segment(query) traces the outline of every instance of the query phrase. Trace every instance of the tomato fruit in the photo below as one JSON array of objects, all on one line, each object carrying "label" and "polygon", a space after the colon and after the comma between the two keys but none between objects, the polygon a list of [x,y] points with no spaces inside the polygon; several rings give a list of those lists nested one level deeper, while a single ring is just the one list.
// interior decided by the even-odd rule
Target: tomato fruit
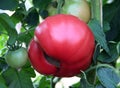
[{"label": "tomato fruit", "polygon": [[78,18],[72,15],[59,14],[57,15],[51,16],[47,18],[40,24],[36,27],[35,32],[34,39],[32,39],[29,45],[28,52],[30,61],[33,66],[36,70],[42,74],[48,75],[52,75],[60,77],[68,77],[76,75],[80,73],[80,70],[86,70],[90,65],[92,58],[94,50],[94,36],[87,24]]},{"label": "tomato fruit", "polygon": [[26,49],[22,47],[14,51],[8,51],[5,57],[5,59],[8,65],[14,68],[19,68],[26,64],[28,58],[28,54]]},{"label": "tomato fruit", "polygon": [[[66,14],[70,14],[75,16],[79,18],[85,22],[87,23],[90,19],[91,15],[91,12],[89,4],[86,0],[65,0],[65,2],[62,8],[61,13]],[[57,12],[57,8],[52,5],[49,5],[48,8],[49,15],[55,15]],[[58,0],[53,0],[53,2],[56,2]]]},{"label": "tomato fruit", "polygon": [[62,13],[70,14],[78,17],[82,20],[87,23],[90,19],[90,15],[91,17],[90,12],[90,7],[87,1],[85,0],[69,0],[71,1],[65,0],[65,4],[64,4]]}]

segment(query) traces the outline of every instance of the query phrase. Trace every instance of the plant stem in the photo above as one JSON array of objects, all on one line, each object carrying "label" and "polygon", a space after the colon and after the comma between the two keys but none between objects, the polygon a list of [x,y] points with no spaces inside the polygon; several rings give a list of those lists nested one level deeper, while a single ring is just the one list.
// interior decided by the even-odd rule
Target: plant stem
[{"label": "plant stem", "polygon": [[106,64],[99,64],[97,65],[96,65],[85,71],[86,73],[94,69],[96,69],[100,67],[105,67],[113,69],[115,72],[115,68],[113,66]]},{"label": "plant stem", "polygon": [[57,12],[57,14],[60,14],[61,13],[61,9],[64,1],[62,0],[58,0]]},{"label": "plant stem", "polygon": [[92,18],[98,20],[100,23],[101,27],[103,27],[103,13],[102,4],[102,0],[91,0],[92,6],[91,4],[92,10]]},{"label": "plant stem", "polygon": [[1,34],[8,35],[8,34],[4,32],[0,32],[0,36]]},{"label": "plant stem", "polygon": [[[103,12],[102,3],[103,5],[102,0],[91,0],[92,16],[92,19],[95,19],[99,21],[101,28],[102,30],[103,28]],[[97,66],[97,68],[101,66],[106,66],[107,68],[107,65],[103,64],[105,65],[101,64],[103,65],[98,65],[93,67],[89,70],[87,71],[93,70],[91,69],[96,69]],[[96,74],[95,72],[94,81],[94,85],[96,82]]]},{"label": "plant stem", "polygon": [[54,77],[52,77],[51,80],[51,88],[54,88],[55,87],[55,83],[53,81]]}]

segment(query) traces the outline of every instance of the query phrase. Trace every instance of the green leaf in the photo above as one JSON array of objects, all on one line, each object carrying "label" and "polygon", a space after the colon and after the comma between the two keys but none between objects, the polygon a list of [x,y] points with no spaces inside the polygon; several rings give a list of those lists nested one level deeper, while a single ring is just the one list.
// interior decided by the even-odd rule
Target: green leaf
[{"label": "green leaf", "polygon": [[26,16],[24,21],[30,26],[34,26],[38,25],[39,21],[39,15],[36,9],[34,8],[30,8],[28,12],[28,15]]},{"label": "green leaf", "polygon": [[52,0],[33,0],[33,5],[38,8],[41,9],[41,10],[46,8],[51,1]]},{"label": "green leaf", "polygon": [[110,22],[113,18],[114,16],[117,12],[120,6],[120,0],[114,0],[114,2],[113,3],[104,5],[103,10],[103,14],[104,12],[103,16],[104,20]]},{"label": "green leaf", "polygon": [[39,14],[40,14],[43,19],[44,19],[49,16],[49,14],[47,10],[40,10]]},{"label": "green leaf", "polygon": [[95,88],[106,88],[101,84],[97,84]]},{"label": "green leaf", "polygon": [[120,78],[113,69],[105,67],[98,67],[97,70],[97,76],[102,85],[106,88],[116,88],[118,83],[120,82]]},{"label": "green leaf", "polygon": [[[0,57],[2,57],[6,52],[7,51],[7,46],[6,46],[7,40],[8,40],[8,36],[6,35],[5,34],[7,34],[5,31],[0,31],[2,34],[0,35]],[[1,27],[0,30],[1,30]],[[4,34],[4,33],[6,33]],[[1,25],[0,25],[1,26]]]},{"label": "green leaf", "polygon": [[32,38],[33,38],[34,34],[34,29],[36,28],[31,28],[33,29],[30,29],[25,32],[20,33],[18,36],[17,40],[22,41],[20,42],[25,42],[27,46]]},{"label": "green leaf", "polygon": [[106,32],[110,30],[110,24],[109,23],[104,21],[103,25],[103,29],[105,33]]},{"label": "green leaf", "polygon": [[[22,68],[22,72],[23,70],[26,74],[27,72],[27,74],[29,77],[33,77],[33,79],[36,75],[33,68],[32,69],[29,61],[28,61],[26,65]],[[29,73],[28,74],[28,72],[29,72]]]},{"label": "green leaf", "polygon": [[7,66],[6,62],[4,58],[0,57],[0,71],[5,70],[3,69],[7,69],[6,68],[8,65]]},{"label": "green leaf", "polygon": [[15,43],[17,36],[17,32],[15,28],[15,25],[12,21],[8,15],[3,13],[4,14],[0,14],[0,26],[1,24],[4,28],[4,30],[6,30],[9,36],[8,44],[11,45],[13,45]]},{"label": "green leaf", "polygon": [[6,81],[9,88],[33,88],[32,82],[28,74],[29,74],[29,72],[25,72],[24,70],[17,71],[17,70],[12,68],[8,68],[3,74],[3,76]]},{"label": "green leaf", "polygon": [[115,41],[113,40],[118,41],[120,41],[120,35],[119,37],[120,33],[120,19],[119,21],[120,13],[120,0],[113,0],[115,1],[111,4],[105,5],[103,9],[104,13],[103,11],[104,15],[103,13],[104,21],[105,21],[109,22],[111,30],[110,28],[110,32],[109,30],[106,34],[106,39],[109,41]]},{"label": "green leaf", "polygon": [[100,26],[99,22],[96,20],[91,20],[88,24],[92,31],[95,37],[95,39],[105,50],[108,54],[110,54],[109,47],[108,49],[107,43],[104,32],[103,31],[101,27]]},{"label": "green leaf", "polygon": [[120,42],[118,42],[117,47],[117,51],[120,57]]},{"label": "green leaf", "polygon": [[18,7],[19,1],[17,0],[1,0],[0,3],[1,1],[0,5],[0,9],[7,10],[14,10]]},{"label": "green leaf", "polygon": [[108,44],[109,46],[110,51],[111,55],[109,55],[104,51],[101,52],[97,58],[99,61],[109,63],[115,61],[117,58],[118,60],[119,55],[117,51],[117,44],[116,43],[112,43],[112,42]]},{"label": "green leaf", "polygon": [[24,18],[27,13],[23,8],[19,8],[17,9],[16,9],[14,13],[11,17],[11,19],[12,19],[14,23],[22,22]]},{"label": "green leaf", "polygon": [[94,69],[91,68],[93,67],[90,68],[88,69],[92,69],[87,72],[86,71],[86,76],[88,77],[86,77],[88,82],[91,84],[94,84],[96,74],[96,70]]},{"label": "green leaf", "polygon": [[6,32],[4,29],[3,25],[0,24],[0,37],[1,35],[1,34],[5,34]]},{"label": "green leaf", "polygon": [[3,79],[2,75],[0,75],[0,88],[8,88],[6,85],[4,78]]},{"label": "green leaf", "polygon": [[86,77],[85,73],[84,72],[82,78],[81,76],[80,84],[80,88],[94,88],[94,86],[89,83]]},{"label": "green leaf", "polygon": [[43,76],[40,81],[39,86],[38,88],[51,88],[50,84],[51,82],[52,77],[47,76],[49,77],[45,76]]},{"label": "green leaf", "polygon": [[109,0],[102,0],[104,6],[104,4],[107,4],[107,1]]},{"label": "green leaf", "polygon": [[93,59],[94,63],[97,63],[97,58],[100,53],[100,48],[99,44],[96,44],[94,52]]},{"label": "green leaf", "polygon": [[74,83],[71,87],[70,85],[70,88],[79,88],[80,86],[80,82],[79,82],[75,84]]}]

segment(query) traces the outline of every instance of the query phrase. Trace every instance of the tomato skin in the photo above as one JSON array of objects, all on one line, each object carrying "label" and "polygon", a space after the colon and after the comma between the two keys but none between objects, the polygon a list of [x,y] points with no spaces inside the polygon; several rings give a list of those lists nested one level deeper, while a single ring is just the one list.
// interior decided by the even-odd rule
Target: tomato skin
[{"label": "tomato skin", "polygon": [[69,0],[71,1],[65,0],[65,3],[62,9],[62,13],[69,14],[76,16],[82,20],[87,23],[90,19],[91,16],[90,7],[87,1],[85,0]]},{"label": "tomato skin", "polygon": [[[29,49],[28,47],[28,52],[30,59],[31,63],[36,70],[42,74],[50,75],[51,73],[51,75],[57,71],[55,70],[57,70],[55,66],[47,62],[47,59],[46,61],[43,53],[43,52],[41,48],[38,44],[38,43],[34,41],[36,40],[31,40],[30,45]],[[50,69],[47,68],[50,67]]]},{"label": "tomato skin", "polygon": [[[94,40],[94,36],[93,34],[87,25],[87,24],[80,20],[76,17],[71,15],[60,14],[58,15],[52,16],[47,18],[40,24],[36,27],[35,32],[35,36],[33,40],[32,41],[34,40],[34,43],[37,43],[37,46],[42,47],[38,50],[40,51],[37,51],[38,48],[30,43],[28,51],[29,56],[31,63],[36,70],[41,73],[46,75],[52,75],[60,77],[68,77],[76,75],[80,73],[80,70],[86,70],[89,66],[91,62],[94,50],[94,46],[95,44]],[[44,55],[43,54],[44,51],[49,57],[52,57],[52,59],[59,62],[60,66],[58,67],[55,65],[51,63],[46,60]],[[34,48],[37,52],[36,53],[29,51],[34,51]],[[32,57],[30,56],[34,53],[34,56]],[[44,68],[44,71],[40,70]],[[42,52],[42,55],[39,54]],[[38,56],[39,55],[41,56]],[[50,66],[47,66],[48,65]],[[47,68],[48,67],[50,68]]]},{"label": "tomato skin", "polygon": [[[77,17],[87,23],[88,23],[89,19],[90,21],[91,15],[91,10],[89,4],[86,0],[65,0],[65,2],[61,10],[61,13],[64,14],[68,14],[73,15]],[[50,16],[57,14],[57,8],[51,5],[48,6],[48,11]],[[57,1],[58,0],[53,0],[53,2]]]},{"label": "tomato skin", "polygon": [[19,68],[25,65],[27,61],[28,57],[28,54],[26,49],[24,48],[20,48],[14,51],[8,51],[5,57],[5,59],[8,65],[14,68]]}]

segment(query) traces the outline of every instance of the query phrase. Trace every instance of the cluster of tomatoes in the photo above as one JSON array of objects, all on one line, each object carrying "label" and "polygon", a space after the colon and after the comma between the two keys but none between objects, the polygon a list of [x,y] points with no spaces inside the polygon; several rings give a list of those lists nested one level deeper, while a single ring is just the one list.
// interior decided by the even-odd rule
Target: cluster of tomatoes
[{"label": "cluster of tomatoes", "polygon": [[[31,41],[28,48],[28,56],[27,55],[26,51],[22,48],[16,51],[10,52],[9,51],[6,57],[6,60],[9,65],[13,67],[20,67],[24,65],[28,57],[29,55],[29,59],[33,67],[40,73],[46,75],[51,75],[61,77],[70,77],[79,74],[82,70],[86,70],[90,65],[91,63],[94,50],[95,43],[94,40],[94,36],[90,29],[87,25],[87,23],[90,19],[91,15],[90,14],[90,8],[89,3],[85,0],[64,0],[64,3],[61,9],[61,13],[63,14],[58,14],[56,15],[57,8],[53,6],[52,5],[48,6],[49,17],[48,17],[41,23],[37,26],[35,30],[34,37]],[[57,0],[53,0],[53,2],[57,2]]]}]

